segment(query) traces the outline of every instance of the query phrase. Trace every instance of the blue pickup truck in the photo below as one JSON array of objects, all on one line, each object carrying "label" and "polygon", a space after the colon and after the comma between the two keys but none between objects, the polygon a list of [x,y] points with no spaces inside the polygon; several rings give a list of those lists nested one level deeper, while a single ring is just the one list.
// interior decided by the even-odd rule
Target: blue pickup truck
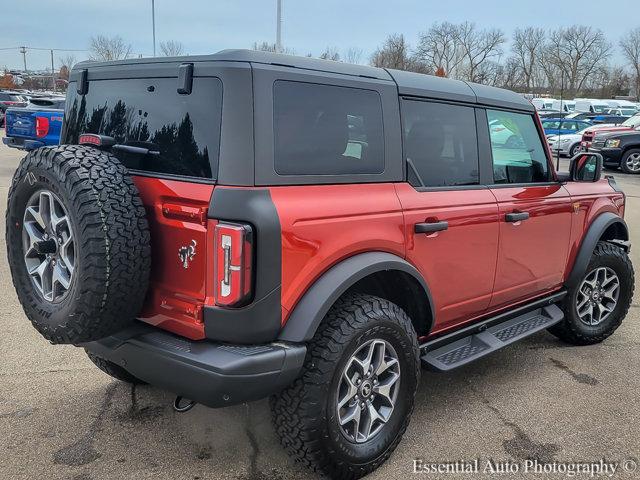
[{"label": "blue pickup truck", "polygon": [[26,108],[8,108],[5,113],[5,123],[6,135],[2,142],[10,147],[26,150],[31,150],[48,145],[58,145],[60,138],[64,113],[64,98],[51,97],[53,98],[32,98]]}]

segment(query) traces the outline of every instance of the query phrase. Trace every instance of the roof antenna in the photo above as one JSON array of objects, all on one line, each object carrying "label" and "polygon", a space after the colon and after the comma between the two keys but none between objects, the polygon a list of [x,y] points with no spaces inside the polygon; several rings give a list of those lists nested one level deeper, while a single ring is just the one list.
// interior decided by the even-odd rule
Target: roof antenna
[{"label": "roof antenna", "polygon": [[277,0],[277,21],[276,44],[276,53],[282,53],[281,31],[282,27],[282,0]]},{"label": "roof antenna", "polygon": [[[559,124],[559,128],[557,146],[557,158],[556,171],[559,171],[560,167],[560,143],[563,117],[560,115],[558,124]],[[561,70],[561,79],[560,102],[560,113],[561,115],[564,111],[563,94],[564,96],[564,72],[565,71]]]}]

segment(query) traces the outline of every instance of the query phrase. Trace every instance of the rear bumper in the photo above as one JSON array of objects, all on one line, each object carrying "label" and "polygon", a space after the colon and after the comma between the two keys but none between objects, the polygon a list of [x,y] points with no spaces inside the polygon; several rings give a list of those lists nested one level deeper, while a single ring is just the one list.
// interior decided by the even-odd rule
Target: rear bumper
[{"label": "rear bumper", "polygon": [[222,407],[263,398],[288,386],[298,375],[302,367],[306,353],[306,346],[299,344],[276,343],[260,345],[237,345],[217,343],[205,340],[191,341],[143,324],[139,324],[110,337],[81,345],[91,352],[121,366],[133,375],[149,383],[210,407]]},{"label": "rear bumper", "polygon": [[4,144],[10,147],[25,150],[33,150],[41,147],[46,145],[44,142],[33,140],[17,137],[5,137],[2,139]]}]

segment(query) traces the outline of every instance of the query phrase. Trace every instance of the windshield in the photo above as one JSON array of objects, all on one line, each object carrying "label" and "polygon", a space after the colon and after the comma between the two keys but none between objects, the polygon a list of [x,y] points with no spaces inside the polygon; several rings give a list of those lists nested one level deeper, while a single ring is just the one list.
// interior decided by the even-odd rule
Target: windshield
[{"label": "windshield", "polygon": [[638,126],[640,126],[640,115],[636,115],[626,120],[621,124],[624,126],[634,128]]},{"label": "windshield", "polygon": [[609,108],[607,105],[592,105],[592,108],[594,112],[599,113],[603,113],[610,109]]}]

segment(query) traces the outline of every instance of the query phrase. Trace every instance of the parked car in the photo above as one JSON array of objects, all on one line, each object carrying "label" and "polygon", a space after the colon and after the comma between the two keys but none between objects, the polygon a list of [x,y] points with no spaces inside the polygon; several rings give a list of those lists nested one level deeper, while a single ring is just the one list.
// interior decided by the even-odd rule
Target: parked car
[{"label": "parked car", "polygon": [[588,122],[579,120],[558,118],[542,119],[542,125],[546,136],[553,135],[573,134],[592,125]]},{"label": "parked car", "polygon": [[58,96],[52,97],[31,97],[27,106],[27,108],[42,109],[53,109],[64,110],[65,104],[65,97]]},{"label": "parked car", "polygon": [[610,168],[621,168],[625,173],[636,174],[640,174],[640,126],[634,130],[630,131],[602,132],[597,134],[589,150],[602,156],[604,165]]},{"label": "parked car", "polygon": [[26,99],[22,95],[17,92],[2,90],[0,93],[0,127],[4,127],[5,121],[6,110],[9,108],[19,108],[26,107],[27,103]]},{"label": "parked car", "polygon": [[561,112],[570,113],[575,112],[576,102],[573,100],[565,100],[555,99],[552,104],[552,108]]},{"label": "parked car", "polygon": [[[331,478],[357,479],[381,466],[398,445],[411,417],[422,367],[449,371],[545,329],[571,345],[597,344],[615,332],[628,312],[634,287],[634,272],[628,256],[629,232],[623,219],[626,198],[613,179],[601,178],[601,156],[588,153],[577,157],[568,173],[556,174],[535,108],[519,94],[487,86],[409,72],[256,51],[223,51],[216,55],[77,64],[71,72],[61,145],[30,151],[17,168],[9,192],[6,220],[8,262],[18,298],[32,324],[49,342],[79,345],[101,371],[128,383],[146,382],[177,393],[175,410],[186,411],[196,402],[218,408],[268,396],[278,437],[293,457]],[[507,126],[518,141],[493,142],[491,125]]]},{"label": "parked car", "polygon": [[19,109],[11,108],[7,110],[5,115],[6,131],[3,143],[12,148],[27,150],[32,150],[49,145],[57,145],[60,140],[60,136],[63,123],[64,109],[64,99],[39,98],[31,99],[28,107]]},{"label": "parked car", "polygon": [[639,111],[635,108],[611,108],[604,113],[607,115],[613,115],[623,117],[629,117],[635,115]]},{"label": "parked car", "polygon": [[587,151],[591,147],[591,143],[596,133],[602,133],[612,131],[627,131],[632,130],[640,126],[640,114],[636,114],[623,122],[620,125],[610,124],[595,125],[585,130],[583,136],[581,144],[583,151]]},{"label": "parked car", "polygon": [[548,136],[547,139],[549,146],[554,155],[567,156],[572,158],[582,151],[581,141],[584,133],[589,127],[587,128],[572,134],[552,135]]},{"label": "parked car", "polygon": [[593,118],[592,121],[593,124],[598,124],[617,125],[621,124],[625,121],[631,117],[629,116],[614,115],[608,114],[604,114],[602,115],[598,115]]},{"label": "parked car", "polygon": [[554,109],[553,105],[555,100],[556,99],[548,98],[534,98],[530,101],[536,109],[540,111],[545,110],[549,110]]},{"label": "parked car", "polygon": [[564,118],[570,119],[581,120],[582,120],[591,122],[594,117],[598,115],[593,113],[587,112],[574,112],[569,114]]},{"label": "parked car", "polygon": [[562,112],[554,110],[541,110],[537,112],[539,113],[538,114],[541,119],[548,118],[566,118],[569,114],[566,112]]},{"label": "parked car", "polygon": [[601,114],[610,108],[609,104],[602,100],[592,99],[576,99],[576,103],[575,112],[584,112]]},{"label": "parked car", "polygon": [[633,102],[626,100],[618,100],[615,99],[611,100],[606,100],[606,103],[612,108],[632,109],[636,111],[637,113],[639,110],[638,105]]}]

